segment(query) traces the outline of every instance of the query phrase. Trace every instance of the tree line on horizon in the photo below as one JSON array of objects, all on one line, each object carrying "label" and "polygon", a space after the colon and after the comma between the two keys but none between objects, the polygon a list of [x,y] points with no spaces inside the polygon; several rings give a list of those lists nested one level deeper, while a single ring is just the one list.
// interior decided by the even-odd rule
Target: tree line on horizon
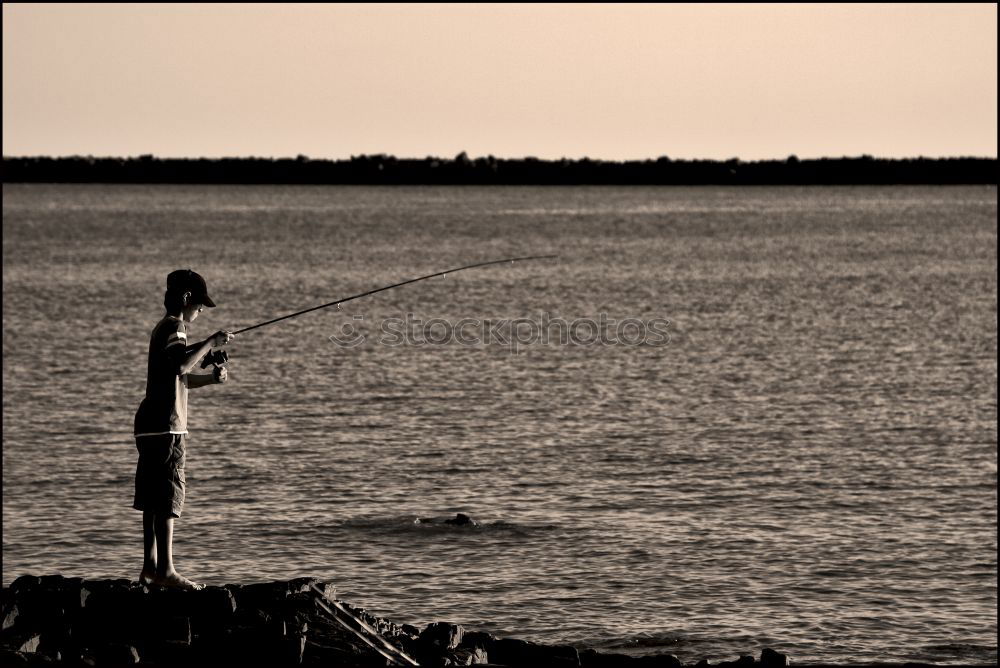
[{"label": "tree line on horizon", "polygon": [[302,154],[294,158],[158,158],[150,154],[127,158],[82,156],[56,157],[3,157],[3,183],[275,184],[328,185],[847,185],[932,184],[997,184],[997,159],[972,157],[887,159],[870,156],[809,159],[798,159],[794,154],[783,160],[743,161],[736,158],[724,161],[706,160],[674,160],[665,156],[654,159],[627,161],[580,159],[545,160],[531,157],[509,159],[490,156],[472,159],[464,151],[451,159],[434,157],[407,159],[384,154],[355,156],[342,160],[311,159]]}]

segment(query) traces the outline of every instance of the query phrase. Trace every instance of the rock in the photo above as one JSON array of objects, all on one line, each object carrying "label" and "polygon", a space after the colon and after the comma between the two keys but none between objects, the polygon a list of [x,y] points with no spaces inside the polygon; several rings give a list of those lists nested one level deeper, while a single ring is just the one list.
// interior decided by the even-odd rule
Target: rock
[{"label": "rock", "polygon": [[139,654],[137,650],[134,646],[121,644],[111,644],[98,648],[95,654],[95,658],[98,666],[113,666],[132,665],[139,662]]},{"label": "rock", "polygon": [[464,633],[460,646],[468,649],[480,648],[488,653],[489,649],[497,639],[494,635],[484,632],[477,632],[473,631]]},{"label": "rock", "polygon": [[222,628],[234,620],[237,607],[235,598],[230,590],[222,587],[207,587],[202,590],[190,593],[191,602],[188,610],[190,619],[192,634],[215,636],[220,634]]},{"label": "rock", "polygon": [[639,657],[635,665],[644,667],[655,668],[681,668],[682,664],[676,655],[669,654],[659,654],[654,655]]},{"label": "rock", "polygon": [[620,654],[615,654],[599,653],[593,649],[587,649],[579,652],[581,662],[581,666],[588,667],[599,668],[607,666],[626,664],[631,657]]},{"label": "rock", "polygon": [[288,635],[304,635],[308,633],[309,627],[308,618],[295,615],[294,616],[286,617],[285,620]]},{"label": "rock", "polygon": [[305,593],[291,595],[274,609],[274,613],[284,621],[288,629],[287,634],[303,634],[308,631],[310,618],[320,614],[314,595]]},{"label": "rock", "polygon": [[40,588],[52,590],[66,588],[69,583],[75,581],[78,583],[82,580],[79,578],[65,578],[64,576],[56,574],[54,575],[42,576],[38,578],[38,585]]},{"label": "rock", "polygon": [[38,599],[31,598],[18,603],[19,618],[16,623],[18,628],[33,632],[47,632],[67,625],[67,617],[65,609],[59,606],[56,602],[39,597]]},{"label": "rock", "polygon": [[389,621],[368,612],[364,608],[355,607],[340,601],[341,606],[353,616],[376,630],[380,635],[393,637],[406,635],[399,626]]},{"label": "rock", "polygon": [[[56,657],[34,653],[23,653],[10,650],[0,650],[0,666],[6,668],[14,666],[23,666],[30,667],[60,665],[67,665],[67,663],[59,663],[65,660],[61,657]],[[75,661],[72,665],[79,665]]]},{"label": "rock", "polygon": [[761,653],[760,660],[760,664],[761,668],[783,668],[789,665],[788,656],[778,652],[770,648],[764,648]]},{"label": "rock", "polygon": [[19,609],[16,603],[11,605],[4,615],[1,629],[6,630],[14,626],[19,615]]},{"label": "rock", "polygon": [[11,583],[10,588],[16,597],[20,597],[26,592],[30,591],[38,587],[41,580],[38,576],[25,575],[17,578]]},{"label": "rock", "polygon": [[142,656],[144,663],[150,662],[149,659],[153,659],[152,663],[156,665],[171,666],[182,666],[191,665],[196,662],[192,661],[194,654],[192,646],[181,641],[166,641],[150,648],[146,648]]},{"label": "rock", "polygon": [[[2,592],[4,665],[51,663],[53,659],[67,665],[206,665],[318,665],[324,663],[343,665],[379,665],[382,659],[318,609],[314,586],[332,598],[335,588],[314,578],[208,588],[195,592],[143,587],[124,579],[91,581],[55,576],[22,576]],[[549,646],[513,639],[498,639],[490,633],[467,632],[458,624],[438,623],[421,630],[411,625],[401,626],[341,601],[345,608],[413,656],[430,665],[527,665],[574,666],[609,665],[620,656],[583,652],[567,646]],[[675,657],[668,655],[633,658],[621,655],[624,664],[678,668]],[[442,518],[439,523],[457,526],[474,526],[472,518],[458,514],[453,520]],[[785,663],[760,668],[785,668]]]},{"label": "rock", "polygon": [[301,577],[286,581],[275,581],[263,583],[257,583],[246,585],[227,585],[234,589],[238,605],[243,603],[243,598],[250,602],[276,602],[284,599],[294,594],[311,592],[313,585],[325,592],[329,589],[331,594],[336,590],[334,586],[324,583],[313,577]]},{"label": "rock", "polygon": [[175,642],[184,645],[190,645],[192,636],[190,618],[182,616],[165,618],[161,632],[163,640],[170,642]]},{"label": "rock", "polygon": [[446,653],[444,664],[447,665],[463,666],[474,665],[482,665],[488,663],[486,652],[480,648],[471,649],[459,648]]},{"label": "rock", "polygon": [[273,617],[263,624],[235,625],[225,628],[220,635],[212,638],[210,643],[206,643],[204,638],[198,638],[196,645],[200,661],[206,664],[257,665],[278,666],[302,663],[306,645],[306,633],[293,633],[286,622],[279,617]]},{"label": "rock", "polygon": [[150,624],[146,599],[141,588],[131,587],[127,581],[83,581],[78,598],[84,605],[81,612],[73,612],[73,621],[74,634],[93,642],[95,647],[104,644],[129,644],[133,639],[141,637]]},{"label": "rock", "polygon": [[300,665],[303,661],[306,642],[306,636],[302,634],[288,636],[285,640],[285,661],[293,665]]},{"label": "rock", "polygon": [[[196,591],[186,591],[156,587],[139,590],[137,604],[143,623],[134,636],[150,644],[159,652],[167,642],[190,646],[196,634],[211,638],[221,636],[226,625],[233,623],[236,606],[235,598],[229,589],[221,587],[209,587]],[[176,653],[184,650],[170,650]]]},{"label": "rock", "polygon": [[234,585],[231,590],[236,600],[237,610],[244,607],[261,609],[272,606],[277,602],[285,599],[289,595],[288,582],[279,582],[259,583],[247,585]]},{"label": "rock", "polygon": [[0,650],[0,665],[5,667],[12,666],[23,666],[28,664],[28,658],[22,653],[10,650]]},{"label": "rock", "polygon": [[235,598],[230,590],[219,587],[212,587],[195,593],[197,594],[199,611],[210,610],[214,614],[230,615],[235,612],[237,606]]},{"label": "rock", "polygon": [[39,617],[51,616],[56,608],[60,608],[65,611],[72,612],[79,609],[79,591],[83,581],[79,578],[66,578],[60,575],[38,577],[30,576],[22,577],[15,581],[17,587],[12,586],[11,593],[13,598],[20,603],[20,612],[27,617],[36,616],[32,613],[39,613]]},{"label": "rock", "polygon": [[127,582],[123,583],[116,581],[85,581],[80,584],[80,595],[81,607],[93,611],[98,608],[104,607],[118,609],[125,607],[131,608],[133,603],[139,600],[142,590],[133,590]]},{"label": "rock", "polygon": [[294,578],[288,582],[288,593],[291,594],[307,592],[312,593],[314,587],[329,598],[336,598],[336,587],[329,583],[325,583],[313,577]]},{"label": "rock", "polygon": [[573,646],[552,646],[542,645],[522,640],[505,638],[495,641],[489,650],[489,658],[491,662],[496,664],[517,666],[526,665],[566,666],[581,666],[579,652]]},{"label": "rock", "polygon": [[138,601],[147,616],[153,619],[160,619],[172,617],[190,617],[198,606],[194,596],[202,592],[189,591],[167,588],[154,587],[146,590],[138,597]]},{"label": "rock", "polygon": [[82,591],[84,580],[81,578],[66,578],[61,587],[61,598],[63,602],[63,607],[69,612],[76,614],[83,606]]},{"label": "rock", "polygon": [[215,663],[237,664],[242,663],[259,663],[263,661],[261,654],[261,636],[255,627],[241,626],[234,626],[225,630],[224,635],[217,640],[215,646],[211,648]]},{"label": "rock", "polygon": [[438,517],[422,518],[418,518],[413,522],[416,524],[440,524],[456,526],[477,527],[481,526],[478,521],[463,513],[457,513],[454,518],[444,518]]},{"label": "rock", "polygon": [[3,626],[4,631],[16,627],[29,631],[43,632],[66,625],[66,616],[79,610],[79,588],[81,580],[64,578],[60,576],[21,576],[9,590],[10,602],[4,609]]},{"label": "rock", "polygon": [[235,622],[242,625],[251,626],[264,626],[271,622],[271,616],[268,612],[257,607],[241,606],[235,614]]},{"label": "rock", "polygon": [[606,654],[590,649],[580,652],[581,665],[587,667],[596,667],[629,666],[655,668],[681,668],[682,664],[676,656],[669,654],[652,655],[637,657],[621,654],[610,653]]},{"label": "rock", "polygon": [[64,625],[46,630],[41,635],[41,640],[37,651],[50,657],[57,661],[62,660],[68,660],[68,657],[74,653],[71,649],[74,644],[74,640],[71,626],[68,622]]},{"label": "rock", "polygon": [[16,651],[24,653],[32,653],[37,652],[41,639],[41,634],[32,634],[20,639],[15,642],[16,647]]},{"label": "rock", "polygon": [[143,659],[147,661],[152,659],[154,663],[164,663],[172,665],[186,661],[189,656],[193,638],[189,618],[180,616],[160,616],[156,618],[150,618],[137,636],[133,636],[141,646]]},{"label": "rock", "polygon": [[429,624],[420,635],[419,639],[422,644],[430,646],[438,650],[451,650],[457,648],[462,642],[464,631],[463,627],[459,625],[450,624],[443,622]]}]

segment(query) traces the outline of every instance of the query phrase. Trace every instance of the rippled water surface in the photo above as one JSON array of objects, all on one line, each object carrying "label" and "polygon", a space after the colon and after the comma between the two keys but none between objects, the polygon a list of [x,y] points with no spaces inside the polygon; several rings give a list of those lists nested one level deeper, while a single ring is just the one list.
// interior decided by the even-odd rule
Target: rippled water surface
[{"label": "rippled water surface", "polygon": [[[801,661],[996,661],[997,188],[408,188],[99,186],[12,185],[3,189],[3,582],[25,573],[135,578],[141,562],[141,517],[130,509],[135,458],[131,419],[143,393],[148,334],[160,316],[165,274],[189,265],[205,275],[217,303],[192,326],[196,336],[238,327],[434,271],[506,256],[558,252],[558,260],[483,268],[410,285],[248,333],[231,345],[231,384],[192,391],[187,508],[176,529],[175,556],[182,573],[215,584],[313,575],[336,582],[341,596],[403,624],[449,620],[500,634],[632,652],[673,652],[684,660],[729,658],[770,645]],[[594,330],[578,324],[575,343],[533,341],[512,349],[497,336],[480,344],[438,343],[387,345],[380,327],[410,314],[410,321],[607,318],[610,333],[622,319],[667,319],[669,338],[638,345],[589,345]],[[472,529],[412,522],[465,511],[483,524]],[[333,345],[347,324],[367,338],[354,348]],[[427,331],[439,342],[449,332],[440,321]]]}]

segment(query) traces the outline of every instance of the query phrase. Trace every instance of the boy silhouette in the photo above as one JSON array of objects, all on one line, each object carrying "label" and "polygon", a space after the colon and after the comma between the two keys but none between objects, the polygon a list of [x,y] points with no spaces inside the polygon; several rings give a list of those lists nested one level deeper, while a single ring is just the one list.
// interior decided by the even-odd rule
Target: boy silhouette
[{"label": "boy silhouette", "polygon": [[205,280],[191,269],[172,271],[168,276],[164,303],[166,314],[153,329],[149,344],[146,391],[135,417],[134,432],[138,454],[133,508],[143,512],[144,559],[139,581],[143,584],[186,589],[199,589],[203,586],[182,576],[175,570],[172,557],[173,520],[181,516],[185,495],[185,445],[187,433],[187,389],[227,382],[226,367],[214,367],[212,373],[197,374],[192,372],[212,348],[225,346],[234,337],[229,331],[220,331],[201,342],[189,344],[187,338],[187,324],[193,322],[205,307],[214,307],[215,303],[208,295]]}]

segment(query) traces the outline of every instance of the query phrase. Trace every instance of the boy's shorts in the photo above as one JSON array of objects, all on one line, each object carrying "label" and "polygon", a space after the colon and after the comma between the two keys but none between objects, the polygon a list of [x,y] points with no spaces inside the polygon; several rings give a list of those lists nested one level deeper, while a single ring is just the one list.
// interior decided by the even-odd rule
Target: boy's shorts
[{"label": "boy's shorts", "polygon": [[183,509],[185,494],[185,434],[164,434],[136,437],[136,445],[139,455],[135,479],[135,492],[133,508],[143,511],[150,511],[157,515],[167,515],[171,517],[180,517]]}]

